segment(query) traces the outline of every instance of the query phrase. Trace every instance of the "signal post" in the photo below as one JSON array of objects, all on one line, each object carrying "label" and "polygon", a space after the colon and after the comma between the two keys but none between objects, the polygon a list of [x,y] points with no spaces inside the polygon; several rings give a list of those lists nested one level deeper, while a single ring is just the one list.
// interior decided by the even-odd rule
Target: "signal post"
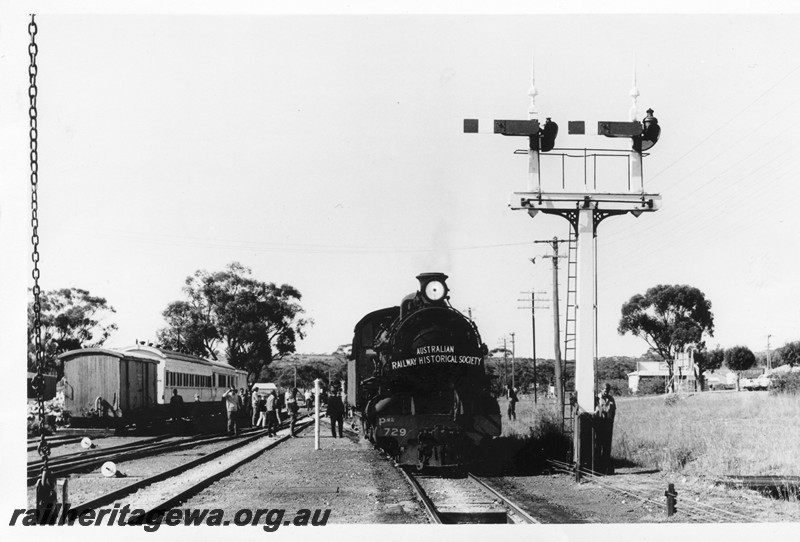
[{"label": "signal post", "polygon": [[[631,93],[634,101],[629,122],[599,122],[597,135],[615,138],[625,138],[631,140],[631,149],[555,149],[558,126],[548,118],[541,128],[535,117],[535,86],[530,87],[531,104],[528,121],[494,120],[493,133],[502,135],[527,137],[529,141],[527,152],[529,159],[527,191],[511,193],[509,205],[512,210],[527,211],[532,218],[539,213],[558,215],[567,219],[577,237],[576,318],[576,341],[575,382],[578,412],[575,421],[573,457],[576,467],[591,465],[593,443],[585,436],[593,434],[585,427],[581,430],[581,419],[586,420],[594,412],[595,388],[594,362],[596,355],[596,266],[595,241],[599,223],[608,217],[630,213],[637,217],[646,212],[654,212],[660,208],[661,196],[644,192],[642,169],[643,152],[655,144],[660,134],[660,129],[651,109],[643,122],[636,121],[636,98],[638,94],[635,85]],[[612,192],[599,192],[595,184],[591,187],[587,177],[587,160],[591,158],[596,169],[598,157],[620,156],[628,160],[628,191]],[[549,183],[563,186],[543,188],[540,161],[542,154],[551,153],[564,159],[569,158],[584,158],[583,191],[566,191],[565,173],[562,169],[562,183]],[[585,122],[569,122],[569,134],[585,136]],[[480,120],[465,119],[464,132],[480,132]]]}]

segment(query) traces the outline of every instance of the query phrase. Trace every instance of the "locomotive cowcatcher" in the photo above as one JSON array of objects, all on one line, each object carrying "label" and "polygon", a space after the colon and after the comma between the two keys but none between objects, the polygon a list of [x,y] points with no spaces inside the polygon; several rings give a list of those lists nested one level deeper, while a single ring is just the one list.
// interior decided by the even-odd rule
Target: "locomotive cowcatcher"
[{"label": "locomotive cowcatcher", "polygon": [[440,273],[424,273],[417,276],[420,290],[405,297],[399,306],[380,309],[366,315],[355,326],[352,352],[348,367],[348,400],[360,417],[364,435],[402,465],[412,465],[418,468],[465,466],[477,460],[482,442],[501,434],[501,416],[497,401],[490,393],[490,382],[484,368],[488,351],[474,323],[449,304],[447,275]]}]

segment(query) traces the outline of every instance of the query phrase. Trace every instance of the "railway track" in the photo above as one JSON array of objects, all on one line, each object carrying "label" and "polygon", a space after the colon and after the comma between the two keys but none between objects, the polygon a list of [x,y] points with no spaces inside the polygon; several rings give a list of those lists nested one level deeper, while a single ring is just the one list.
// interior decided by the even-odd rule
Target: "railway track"
[{"label": "railway track", "polygon": [[437,476],[421,475],[408,468],[399,468],[423,505],[432,523],[445,524],[532,524],[540,522],[481,479],[471,474],[457,478],[448,478]]},{"label": "railway track", "polygon": [[[273,448],[290,437],[288,430],[276,438],[268,437],[260,430],[257,434],[191,461],[99,496],[73,507],[72,510],[80,511],[112,506],[116,503],[127,506],[131,509],[145,511],[142,515],[151,518],[162,514],[175,507],[214,482],[222,478],[240,466],[252,460],[269,449]],[[301,419],[296,423],[296,431],[300,431],[313,424],[313,420]],[[287,429],[288,423],[282,425],[281,432]],[[125,503],[120,502],[125,497]],[[134,517],[128,521],[135,521]]]},{"label": "railway track", "polygon": [[[609,491],[641,501],[662,509],[666,517],[666,503],[664,499],[664,485],[640,485],[634,486],[620,482],[612,477],[603,476],[586,469],[581,469],[581,475],[587,480]],[[710,505],[698,500],[694,501],[681,497],[679,506],[681,514],[675,518],[680,522],[695,523],[744,522],[753,522],[752,518],[748,515]],[[555,470],[565,473],[574,475],[575,471],[573,465],[557,460],[548,459],[547,461]]]},{"label": "railway track", "polygon": [[[102,449],[90,450],[63,455],[49,460],[49,465],[55,477],[61,477],[95,468],[107,461],[117,462],[175,451],[204,444],[208,444],[231,439],[225,435],[202,435],[180,438],[166,442],[160,442],[171,437],[162,436],[133,443]],[[28,486],[35,485],[44,463],[40,460],[27,463]],[[251,433],[263,433],[264,429],[250,429],[242,432],[241,437],[233,437],[239,441]]]},{"label": "railway track", "polygon": [[[83,437],[77,436],[67,436],[65,437],[46,437],[48,445],[52,448],[68,444],[76,443],[81,441]],[[40,442],[40,437],[32,439],[28,439],[27,446],[27,451],[29,452],[37,450]]]}]

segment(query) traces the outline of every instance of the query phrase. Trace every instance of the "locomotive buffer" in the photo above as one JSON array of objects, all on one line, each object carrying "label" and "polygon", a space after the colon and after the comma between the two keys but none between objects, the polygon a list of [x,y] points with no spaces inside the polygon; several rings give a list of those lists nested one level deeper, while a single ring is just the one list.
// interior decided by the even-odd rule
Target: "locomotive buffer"
[{"label": "locomotive buffer", "polygon": [[[629,122],[598,121],[597,135],[613,138],[625,138],[631,141],[631,149],[554,148],[559,127],[549,119],[542,125],[534,118],[536,89],[531,84],[529,120],[496,120],[492,123],[495,134],[528,138],[528,149],[515,154],[526,153],[529,158],[527,191],[511,193],[509,204],[511,209],[526,211],[533,218],[539,213],[558,215],[567,219],[577,238],[576,325],[575,382],[578,412],[575,417],[573,457],[576,466],[592,466],[593,437],[588,422],[594,410],[595,386],[594,363],[596,356],[596,293],[596,263],[594,245],[599,223],[607,217],[629,213],[637,217],[646,212],[654,212],[660,208],[661,195],[645,193],[643,184],[642,159],[646,151],[656,143],[660,134],[658,122],[650,108],[642,122],[636,120],[636,99],[639,95],[635,85],[631,91],[633,99]],[[612,192],[597,191],[598,162],[610,157],[627,159],[627,190]],[[549,182],[547,189],[543,188],[540,161],[543,154],[555,157],[561,165],[560,183]],[[475,119],[464,119],[464,133],[478,133],[486,125]],[[576,170],[567,171],[565,164],[567,158],[583,160],[582,183]],[[568,127],[570,135],[586,135],[585,121],[570,121]]]}]

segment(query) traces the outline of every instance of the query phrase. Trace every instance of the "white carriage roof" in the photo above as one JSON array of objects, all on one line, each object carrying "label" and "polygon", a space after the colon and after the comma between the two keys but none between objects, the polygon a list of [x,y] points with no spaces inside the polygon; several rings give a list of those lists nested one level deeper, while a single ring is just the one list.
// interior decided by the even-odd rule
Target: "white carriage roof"
[{"label": "white carriage roof", "polygon": [[105,355],[120,358],[131,358],[150,363],[158,363],[153,358],[135,351],[124,351],[102,348],[84,348],[65,352],[59,355],[58,358],[64,360],[83,355]]},{"label": "white carriage roof", "polygon": [[192,355],[161,348],[145,345],[134,345],[120,349],[125,352],[133,352],[153,359],[154,356],[160,359],[167,359],[183,361],[216,367],[246,374],[246,372],[235,368],[229,364],[218,360],[211,360]]}]

